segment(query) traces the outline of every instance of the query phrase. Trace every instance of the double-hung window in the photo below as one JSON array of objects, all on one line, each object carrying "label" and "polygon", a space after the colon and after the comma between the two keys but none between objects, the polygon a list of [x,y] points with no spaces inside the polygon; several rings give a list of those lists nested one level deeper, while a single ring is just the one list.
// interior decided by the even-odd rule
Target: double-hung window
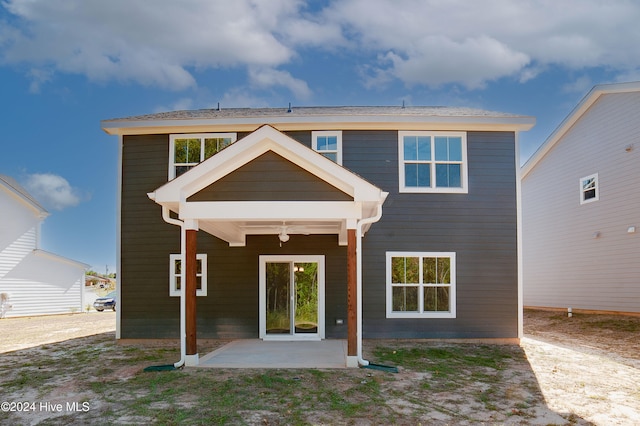
[{"label": "double-hung window", "polygon": [[468,193],[467,164],[467,153],[466,132],[427,132],[399,131],[399,192],[430,192],[453,193]]},{"label": "double-hung window", "polygon": [[580,179],[580,204],[588,203],[599,200],[599,186],[598,175],[597,173]]},{"label": "double-hung window", "polygon": [[312,131],[312,149],[338,164],[342,165],[342,131]]},{"label": "double-hung window", "polygon": [[170,143],[169,154],[170,158],[169,173],[169,180],[179,176],[200,163],[235,142],[237,137],[236,133],[208,133],[206,134],[175,134],[170,136]]},{"label": "double-hung window", "polygon": [[[185,272],[180,254],[170,254],[170,275],[169,290],[170,296],[180,296],[180,293],[182,286],[186,279],[184,274]],[[196,291],[197,296],[207,296],[207,254],[197,254],[196,257],[197,264],[196,279],[197,280]]]},{"label": "double-hung window", "polygon": [[454,252],[386,252],[387,318],[456,318],[456,256]]}]

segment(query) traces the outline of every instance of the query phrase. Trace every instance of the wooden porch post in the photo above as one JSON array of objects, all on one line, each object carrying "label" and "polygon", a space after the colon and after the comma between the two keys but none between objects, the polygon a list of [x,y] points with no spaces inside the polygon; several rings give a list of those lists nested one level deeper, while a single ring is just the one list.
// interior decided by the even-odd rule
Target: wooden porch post
[{"label": "wooden porch post", "polygon": [[184,269],[185,277],[185,295],[186,301],[185,305],[186,355],[197,355],[196,327],[196,300],[197,278],[197,261],[196,257],[197,249],[197,230],[186,229],[186,252]]},{"label": "wooden porch post", "polygon": [[356,229],[348,229],[347,232],[347,293],[347,307],[348,311],[347,318],[348,331],[347,346],[347,356],[352,357],[357,356],[357,274],[356,251]]}]

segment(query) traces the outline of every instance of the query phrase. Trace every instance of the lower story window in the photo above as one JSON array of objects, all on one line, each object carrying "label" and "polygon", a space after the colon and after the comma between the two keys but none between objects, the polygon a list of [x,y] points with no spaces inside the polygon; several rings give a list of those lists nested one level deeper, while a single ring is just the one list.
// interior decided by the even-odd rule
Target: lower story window
[{"label": "lower story window", "polygon": [[451,252],[387,252],[386,258],[387,318],[455,318],[456,273],[455,253]]},{"label": "lower story window", "polygon": [[[180,296],[180,293],[183,283],[185,283],[184,268],[180,254],[170,254],[170,275],[169,290],[170,296]],[[196,291],[197,296],[207,296],[207,254],[197,254],[196,257],[197,264],[196,279],[197,280]]]}]

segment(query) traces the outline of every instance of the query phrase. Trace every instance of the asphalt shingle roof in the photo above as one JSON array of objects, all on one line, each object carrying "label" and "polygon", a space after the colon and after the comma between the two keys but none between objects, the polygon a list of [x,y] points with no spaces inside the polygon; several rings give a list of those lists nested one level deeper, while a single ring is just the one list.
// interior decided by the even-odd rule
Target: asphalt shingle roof
[{"label": "asphalt shingle roof", "polygon": [[340,106],[328,107],[319,107],[263,108],[221,108],[175,111],[103,120],[103,122],[126,121],[186,120],[203,119],[234,119],[267,117],[288,117],[355,116],[438,117],[472,117],[495,118],[508,118],[525,117],[521,115],[464,107],[424,106]]}]

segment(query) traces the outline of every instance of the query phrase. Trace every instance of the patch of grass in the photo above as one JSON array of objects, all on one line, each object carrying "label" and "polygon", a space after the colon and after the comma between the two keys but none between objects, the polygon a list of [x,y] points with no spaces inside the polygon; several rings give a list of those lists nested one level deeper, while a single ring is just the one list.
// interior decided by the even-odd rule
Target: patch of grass
[{"label": "patch of grass", "polygon": [[497,370],[502,369],[504,361],[513,358],[509,347],[485,345],[453,345],[438,347],[415,347],[408,349],[377,348],[373,353],[379,360],[411,369],[429,371],[439,375],[449,376],[462,368],[486,367]]},{"label": "patch of grass", "polygon": [[640,318],[604,318],[600,319],[596,317],[585,322],[582,327],[586,329],[594,329],[609,330],[613,331],[635,333],[640,332]]}]

